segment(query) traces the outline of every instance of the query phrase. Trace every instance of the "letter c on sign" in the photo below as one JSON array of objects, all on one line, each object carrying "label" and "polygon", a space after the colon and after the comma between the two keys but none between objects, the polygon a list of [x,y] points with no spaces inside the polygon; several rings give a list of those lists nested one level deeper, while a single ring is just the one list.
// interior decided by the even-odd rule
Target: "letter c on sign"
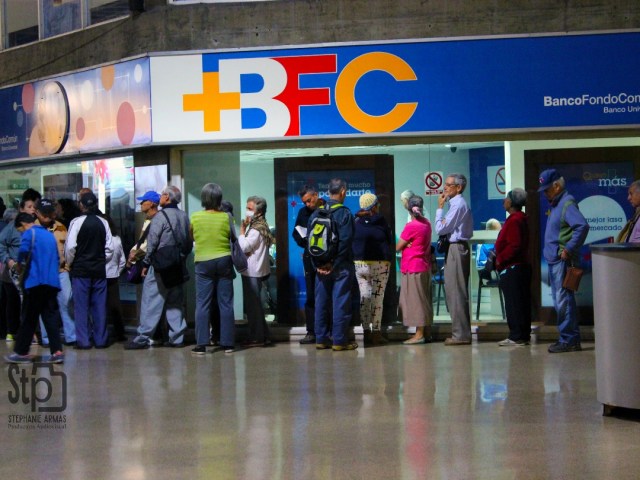
[{"label": "letter c on sign", "polygon": [[368,114],[359,107],[355,99],[355,86],[362,76],[371,71],[378,70],[388,73],[397,81],[417,80],[417,78],[412,68],[402,59],[392,54],[381,52],[375,52],[362,55],[351,61],[342,71],[336,83],[336,104],[338,109],[346,122],[354,128],[365,133],[384,133],[391,132],[402,126],[411,118],[417,107],[417,103],[404,103],[396,104],[388,113],[378,116]]}]

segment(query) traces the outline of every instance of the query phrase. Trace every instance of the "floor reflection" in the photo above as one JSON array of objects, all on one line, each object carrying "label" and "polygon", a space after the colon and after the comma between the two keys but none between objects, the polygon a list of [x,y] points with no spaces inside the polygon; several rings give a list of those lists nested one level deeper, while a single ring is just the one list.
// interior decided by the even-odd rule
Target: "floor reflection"
[{"label": "floor reflection", "polygon": [[[68,379],[65,429],[5,429],[0,470],[4,478],[13,477],[87,479],[140,479],[179,478],[263,479],[394,478],[411,479],[522,478],[573,478],[586,471],[593,478],[622,478],[640,468],[640,460],[630,453],[639,447],[638,422],[602,416],[602,406],[596,402],[594,352],[590,350],[563,355],[549,355],[544,344],[521,348],[499,348],[491,342],[453,349],[439,344],[409,346],[395,345],[336,353],[291,343],[239,351],[229,356],[221,352],[194,358],[188,349],[154,349],[130,352],[115,346],[107,350],[68,351],[66,365],[54,367]],[[29,413],[30,406],[5,400],[0,405],[1,419]],[[0,388],[10,393],[12,386],[8,369],[0,380]],[[8,352],[3,341],[0,353]]]}]

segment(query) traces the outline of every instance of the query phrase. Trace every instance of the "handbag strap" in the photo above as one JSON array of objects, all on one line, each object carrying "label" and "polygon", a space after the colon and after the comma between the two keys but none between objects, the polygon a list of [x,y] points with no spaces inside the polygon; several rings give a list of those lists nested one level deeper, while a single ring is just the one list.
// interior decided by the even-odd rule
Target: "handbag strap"
[{"label": "handbag strap", "polygon": [[146,239],[148,235],[150,227],[150,222],[144,230],[140,238],[136,244],[136,249],[140,249],[140,247],[144,242]]},{"label": "handbag strap", "polygon": [[182,243],[178,241],[177,237],[172,227],[168,216],[164,210],[161,210],[160,213],[162,213],[165,217],[169,226],[172,235],[175,243],[182,251]]},{"label": "handbag strap", "polygon": [[238,240],[237,235],[235,231],[235,226],[233,222],[233,218],[231,214],[227,212],[229,222],[230,232],[230,240],[235,243]]}]

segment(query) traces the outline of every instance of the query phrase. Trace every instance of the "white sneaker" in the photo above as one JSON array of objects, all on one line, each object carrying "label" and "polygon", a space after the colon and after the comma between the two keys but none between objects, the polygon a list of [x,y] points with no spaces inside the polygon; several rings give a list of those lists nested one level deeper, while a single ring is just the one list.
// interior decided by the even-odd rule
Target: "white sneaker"
[{"label": "white sneaker", "polygon": [[529,344],[529,342],[527,341],[514,341],[508,338],[504,340],[499,342],[498,345],[502,347],[503,346],[524,346]]}]

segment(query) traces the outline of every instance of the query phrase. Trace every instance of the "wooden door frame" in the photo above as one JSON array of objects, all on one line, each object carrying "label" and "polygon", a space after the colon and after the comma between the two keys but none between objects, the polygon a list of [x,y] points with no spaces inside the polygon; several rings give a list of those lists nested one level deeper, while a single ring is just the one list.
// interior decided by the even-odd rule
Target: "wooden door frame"
[{"label": "wooden door frame", "polygon": [[[380,200],[380,212],[385,218],[395,234],[394,185],[394,156],[385,154],[367,155],[300,157],[274,158],[274,165],[276,228],[276,239],[277,251],[286,253],[276,255],[277,297],[278,323],[292,325],[304,325],[304,309],[290,308],[291,285],[289,275],[289,245],[293,226],[289,228],[287,215],[288,209],[287,174],[292,171],[300,172],[309,171],[374,170],[375,192]],[[389,296],[385,293],[385,315],[382,322],[388,323],[394,307],[388,303],[395,302],[396,279],[394,262],[393,272],[390,276],[386,292],[390,292]]]}]

